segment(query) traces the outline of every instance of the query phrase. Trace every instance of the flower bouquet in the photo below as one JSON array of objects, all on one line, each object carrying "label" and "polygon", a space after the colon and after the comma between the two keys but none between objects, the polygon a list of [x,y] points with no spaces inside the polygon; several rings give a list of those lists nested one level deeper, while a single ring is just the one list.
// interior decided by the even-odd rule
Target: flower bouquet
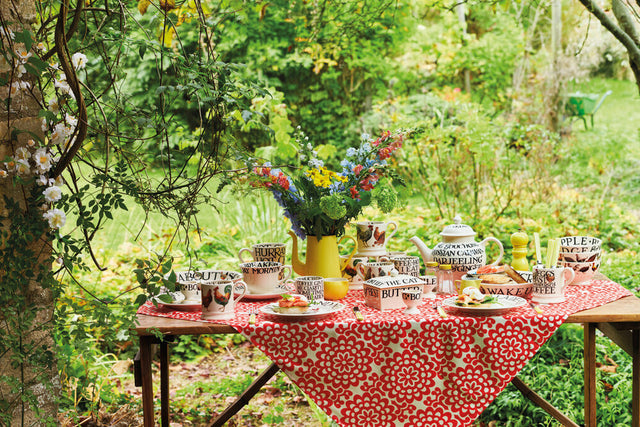
[{"label": "flower bouquet", "polygon": [[303,240],[309,234],[321,240],[322,236],[342,235],[348,222],[359,215],[364,207],[369,206],[374,202],[385,213],[389,212],[398,204],[398,194],[391,183],[398,178],[388,161],[402,145],[404,133],[384,132],[379,138],[372,140],[365,134],[359,148],[349,148],[341,165],[342,169],[339,173],[326,168],[322,160],[318,159],[317,154],[307,137],[298,129],[299,159],[304,163],[300,166],[287,168],[291,171],[286,174],[282,169],[274,168],[268,163],[252,167],[253,175],[250,180],[254,186],[268,188],[284,211],[284,215],[291,221],[293,231]]}]

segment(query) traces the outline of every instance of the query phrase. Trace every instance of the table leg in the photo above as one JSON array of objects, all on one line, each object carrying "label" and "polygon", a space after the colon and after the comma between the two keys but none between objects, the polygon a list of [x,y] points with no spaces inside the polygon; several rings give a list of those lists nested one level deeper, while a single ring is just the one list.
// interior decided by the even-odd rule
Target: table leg
[{"label": "table leg", "polygon": [[252,397],[257,393],[264,384],[279,371],[279,367],[273,362],[269,367],[262,372],[243,393],[239,396],[235,402],[226,409],[211,423],[209,427],[218,427],[222,426],[243,407],[247,404]]},{"label": "table leg", "polygon": [[149,336],[140,336],[140,353],[141,379],[142,393],[143,411],[144,427],[151,427],[155,425],[154,415],[153,386],[152,370],[151,366],[153,337]]},{"label": "table leg", "polygon": [[169,354],[167,340],[162,340],[160,343],[160,362],[161,384],[160,388],[161,398],[161,423],[162,427],[169,427]]},{"label": "table leg", "polygon": [[585,423],[585,427],[596,427],[596,355],[595,336],[596,326],[594,323],[584,323],[584,384],[585,404],[584,409]]},{"label": "table leg", "polygon": [[640,330],[636,329],[632,331],[632,373],[633,377],[632,382],[632,427],[640,427]]}]

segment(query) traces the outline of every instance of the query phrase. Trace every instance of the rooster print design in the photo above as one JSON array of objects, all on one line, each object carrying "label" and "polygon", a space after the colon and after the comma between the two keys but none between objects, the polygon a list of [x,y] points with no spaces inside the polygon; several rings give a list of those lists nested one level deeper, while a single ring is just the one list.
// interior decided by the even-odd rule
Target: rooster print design
[{"label": "rooster print design", "polygon": [[362,243],[362,246],[367,247],[379,247],[384,246],[385,242],[386,231],[382,231],[376,226],[369,224],[366,229],[358,227],[356,231],[358,240]]},{"label": "rooster print design", "polygon": [[[216,287],[212,290],[208,288],[203,298],[203,306],[206,307],[207,311],[213,311],[212,308],[217,309],[217,311],[224,312],[227,305],[231,297],[232,289],[232,285],[229,284],[225,286],[222,292],[220,291],[220,287]],[[214,307],[210,306],[212,301],[215,301]]]}]

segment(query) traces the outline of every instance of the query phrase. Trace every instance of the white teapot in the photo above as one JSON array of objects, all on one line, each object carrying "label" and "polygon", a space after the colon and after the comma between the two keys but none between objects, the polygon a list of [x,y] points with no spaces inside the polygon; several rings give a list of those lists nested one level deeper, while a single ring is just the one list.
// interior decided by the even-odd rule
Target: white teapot
[{"label": "white teapot", "polygon": [[434,261],[440,264],[451,264],[454,277],[454,279],[458,280],[469,271],[476,269],[486,264],[486,255],[485,248],[488,242],[494,242],[499,246],[500,254],[498,257],[491,265],[497,265],[504,254],[504,249],[500,241],[493,237],[489,237],[480,242],[475,242],[474,237],[476,234],[470,226],[461,223],[461,217],[456,216],[453,224],[446,226],[440,234],[442,237],[442,242],[438,243],[433,249],[428,248],[419,238],[414,236],[410,239],[418,248],[422,256],[424,263]]}]

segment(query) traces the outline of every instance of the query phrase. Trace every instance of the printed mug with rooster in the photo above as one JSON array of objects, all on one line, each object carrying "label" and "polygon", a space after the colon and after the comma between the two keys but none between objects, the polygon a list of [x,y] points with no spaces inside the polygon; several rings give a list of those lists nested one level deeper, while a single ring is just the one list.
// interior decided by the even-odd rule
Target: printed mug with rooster
[{"label": "printed mug with rooster", "polygon": [[202,312],[201,318],[204,320],[225,319],[232,319],[235,315],[235,303],[241,299],[245,294],[247,290],[247,285],[242,281],[220,280],[214,280],[210,281],[205,281],[201,282]]},{"label": "printed mug with rooster", "polygon": [[[358,247],[357,255],[376,256],[387,254],[386,243],[397,231],[397,223],[393,221],[386,222],[380,221],[366,221],[356,223],[356,231]],[[389,229],[390,225],[394,227],[390,231]]]}]

